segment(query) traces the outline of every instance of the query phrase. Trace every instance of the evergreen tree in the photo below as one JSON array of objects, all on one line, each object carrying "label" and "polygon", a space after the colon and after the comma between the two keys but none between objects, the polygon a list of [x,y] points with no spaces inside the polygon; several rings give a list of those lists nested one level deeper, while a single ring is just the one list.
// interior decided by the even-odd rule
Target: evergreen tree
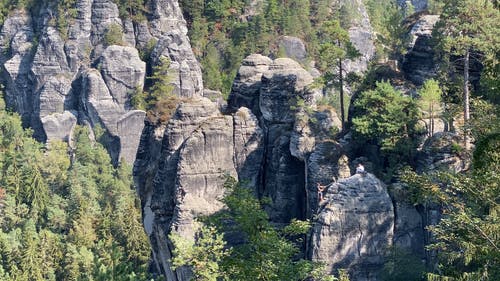
[{"label": "evergreen tree", "polygon": [[422,88],[419,92],[419,98],[418,103],[421,108],[421,110],[425,111],[428,115],[430,120],[428,130],[429,136],[433,136],[434,132],[434,118],[438,116],[435,115],[440,111],[441,105],[441,100],[442,92],[437,81],[432,79],[425,82]]},{"label": "evergreen tree", "polygon": [[398,91],[388,82],[376,82],[376,89],[363,92],[358,96],[353,105],[353,110],[352,127],[354,139],[362,145],[373,144],[380,148],[383,167],[386,169],[390,176],[394,169],[406,163],[412,165],[421,131],[418,126],[419,114],[417,106],[414,100]]},{"label": "evergreen tree", "polygon": [[[470,71],[471,59],[481,61],[496,60],[496,53],[500,47],[500,41],[498,41],[498,34],[500,34],[500,11],[496,8],[490,0],[445,0],[440,19],[435,30],[435,36],[441,41],[441,46],[446,53],[460,58],[463,76],[463,116],[466,123],[470,120]],[[466,131],[464,142],[468,149],[470,145],[470,139]]]},{"label": "evergreen tree", "polygon": [[351,43],[348,32],[342,28],[339,21],[336,20],[332,21],[328,21],[324,23],[321,31],[322,41],[320,45],[319,55],[321,60],[320,67],[325,72],[322,77],[325,88],[331,86],[333,83],[338,81],[338,88],[340,92],[340,107],[342,128],[344,128],[346,119],[345,116],[344,91],[344,70],[343,63],[345,59],[354,59],[360,55]]}]

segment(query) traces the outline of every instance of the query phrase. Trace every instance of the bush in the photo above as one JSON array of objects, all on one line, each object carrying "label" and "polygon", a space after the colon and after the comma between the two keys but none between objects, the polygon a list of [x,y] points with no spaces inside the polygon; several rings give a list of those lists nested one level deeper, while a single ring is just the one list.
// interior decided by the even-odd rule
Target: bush
[{"label": "bush", "polygon": [[124,45],[123,38],[123,32],[121,26],[117,24],[110,24],[108,27],[104,36],[104,43],[106,46],[115,45]]}]

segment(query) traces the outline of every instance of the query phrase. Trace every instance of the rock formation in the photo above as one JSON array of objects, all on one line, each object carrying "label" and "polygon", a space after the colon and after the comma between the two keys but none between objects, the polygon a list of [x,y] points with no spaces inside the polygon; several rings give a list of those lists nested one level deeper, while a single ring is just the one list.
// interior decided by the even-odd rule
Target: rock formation
[{"label": "rock formation", "polygon": [[311,236],[311,255],[313,260],[324,262],[331,273],[335,274],[337,268],[349,268],[351,275],[351,280],[364,281],[377,280],[377,271],[383,267],[384,261],[384,253],[392,243],[394,222],[394,212],[392,202],[383,183],[371,174],[362,175],[357,174],[332,184],[325,193],[325,198],[318,211]]},{"label": "rock formation", "polygon": [[362,0],[342,0],[340,5],[346,5],[348,9],[352,9],[355,14],[352,18],[348,31],[351,42],[361,55],[360,57],[354,60],[346,60],[344,63],[344,68],[346,73],[353,72],[359,73],[367,70],[368,64],[375,55],[375,34],[370,22],[367,10]]},{"label": "rock formation", "polygon": [[[187,35],[187,28],[177,1],[165,0],[150,1],[151,16],[140,22],[120,18],[118,7],[112,0],[78,0],[76,4],[76,17],[70,20],[66,33],[53,26],[52,17],[58,16],[52,4],[42,5],[37,15],[23,10],[15,10],[7,17],[0,33],[0,63],[5,74],[1,78],[5,88],[6,105],[21,114],[24,125],[32,127],[36,138],[42,141],[55,139],[70,140],[73,128],[78,123],[82,124],[87,123],[105,128],[107,148],[115,162],[123,157],[129,164],[134,161],[143,125],[144,113],[130,107],[129,95],[137,89],[143,90],[146,74],[146,63],[140,59],[139,50],[145,53],[147,48],[153,47],[150,58],[144,58],[153,64],[158,62],[161,55],[167,57],[171,60],[170,69],[175,94],[186,97],[202,96],[203,88],[200,67],[192,52]],[[121,46],[106,44],[106,34],[114,27],[123,30]],[[33,43],[35,36],[39,43]]]},{"label": "rock formation", "polygon": [[404,58],[402,69],[404,71],[406,79],[414,83],[415,85],[420,86],[428,79],[433,78],[436,74],[437,68],[434,56],[435,53],[431,44],[432,30],[439,19],[439,16],[433,15],[424,15],[415,22],[411,28],[410,34],[411,40],[408,47],[408,51]]}]

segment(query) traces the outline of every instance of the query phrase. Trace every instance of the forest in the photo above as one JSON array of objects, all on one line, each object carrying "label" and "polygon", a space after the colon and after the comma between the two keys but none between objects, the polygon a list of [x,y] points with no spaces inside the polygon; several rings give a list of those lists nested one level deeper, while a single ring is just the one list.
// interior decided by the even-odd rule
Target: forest
[{"label": "forest", "polygon": [[[284,35],[297,37],[306,42],[308,57],[302,64],[307,68],[313,63],[323,73],[314,84],[325,89],[325,97],[321,102],[338,112],[342,126],[333,136],[338,139],[350,132],[359,150],[367,144],[376,146],[379,150],[375,174],[389,186],[395,182],[404,186],[404,197],[417,208],[438,207],[442,213],[441,221],[427,229],[434,239],[425,249],[436,257],[426,264],[400,249],[389,249],[380,280],[471,281],[500,281],[500,97],[500,3],[495,0],[430,0],[424,13],[441,15],[432,34],[432,47],[439,62],[435,77],[404,93],[386,62],[392,60],[401,61],[408,49],[407,24],[415,14],[411,4],[401,8],[395,0],[364,0],[375,35],[376,54],[364,75],[343,75],[342,62],[361,56],[349,40],[348,31],[356,16],[356,1],[308,0],[275,0],[259,1],[255,11],[248,9],[249,0],[180,0],[194,54],[201,64],[205,88],[219,91],[227,99],[242,59],[256,52],[276,59],[285,55],[278,41]],[[77,125],[70,144],[58,141],[41,143],[32,138],[33,130],[22,127],[21,116],[6,107],[2,97],[0,101],[0,280],[26,281],[37,280],[163,280],[151,266],[151,246],[142,224],[141,206],[132,177],[132,167],[123,161],[115,166],[101,141],[105,129]],[[258,198],[229,176],[225,181],[226,197],[222,200],[226,207],[222,212],[198,220],[195,241],[174,235],[170,237],[175,249],[172,261],[175,268],[189,266],[196,281],[237,280],[266,280],[281,281],[300,280],[349,281],[349,275],[343,270],[325,275],[323,264],[307,260],[301,250],[311,226],[311,221],[292,220],[289,225],[278,228],[271,224],[265,209],[269,198]],[[153,67],[145,90],[131,94],[131,105],[137,109],[146,110],[150,122],[167,124],[180,100],[172,95],[167,72],[170,61],[165,60]],[[459,173],[447,170],[417,171],[417,154],[425,139],[434,137],[434,122],[442,118],[461,139],[451,147],[451,154],[468,160],[468,169]],[[64,35],[76,13],[76,0],[53,1],[3,0],[0,4],[0,25],[15,8],[40,9],[42,3],[52,3],[58,12],[53,24]],[[119,6],[120,16],[139,22],[151,16],[147,0],[113,0]],[[244,242],[233,247],[226,239],[235,233],[244,237]],[[422,125],[422,119],[430,120],[429,125]],[[121,43],[108,38],[110,45]],[[351,92],[343,93],[347,85]],[[139,50],[146,54],[152,50]]]}]

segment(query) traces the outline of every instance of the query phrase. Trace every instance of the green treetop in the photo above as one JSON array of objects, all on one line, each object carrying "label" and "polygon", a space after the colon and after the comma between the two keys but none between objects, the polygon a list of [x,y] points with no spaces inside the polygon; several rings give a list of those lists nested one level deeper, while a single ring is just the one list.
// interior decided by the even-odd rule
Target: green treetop
[{"label": "green treetop", "polygon": [[430,120],[428,131],[430,137],[434,134],[434,118],[438,116],[435,115],[440,111],[442,102],[441,100],[442,92],[437,81],[432,79],[425,81],[423,86],[419,92],[419,98],[418,103],[421,109],[427,113]]}]

